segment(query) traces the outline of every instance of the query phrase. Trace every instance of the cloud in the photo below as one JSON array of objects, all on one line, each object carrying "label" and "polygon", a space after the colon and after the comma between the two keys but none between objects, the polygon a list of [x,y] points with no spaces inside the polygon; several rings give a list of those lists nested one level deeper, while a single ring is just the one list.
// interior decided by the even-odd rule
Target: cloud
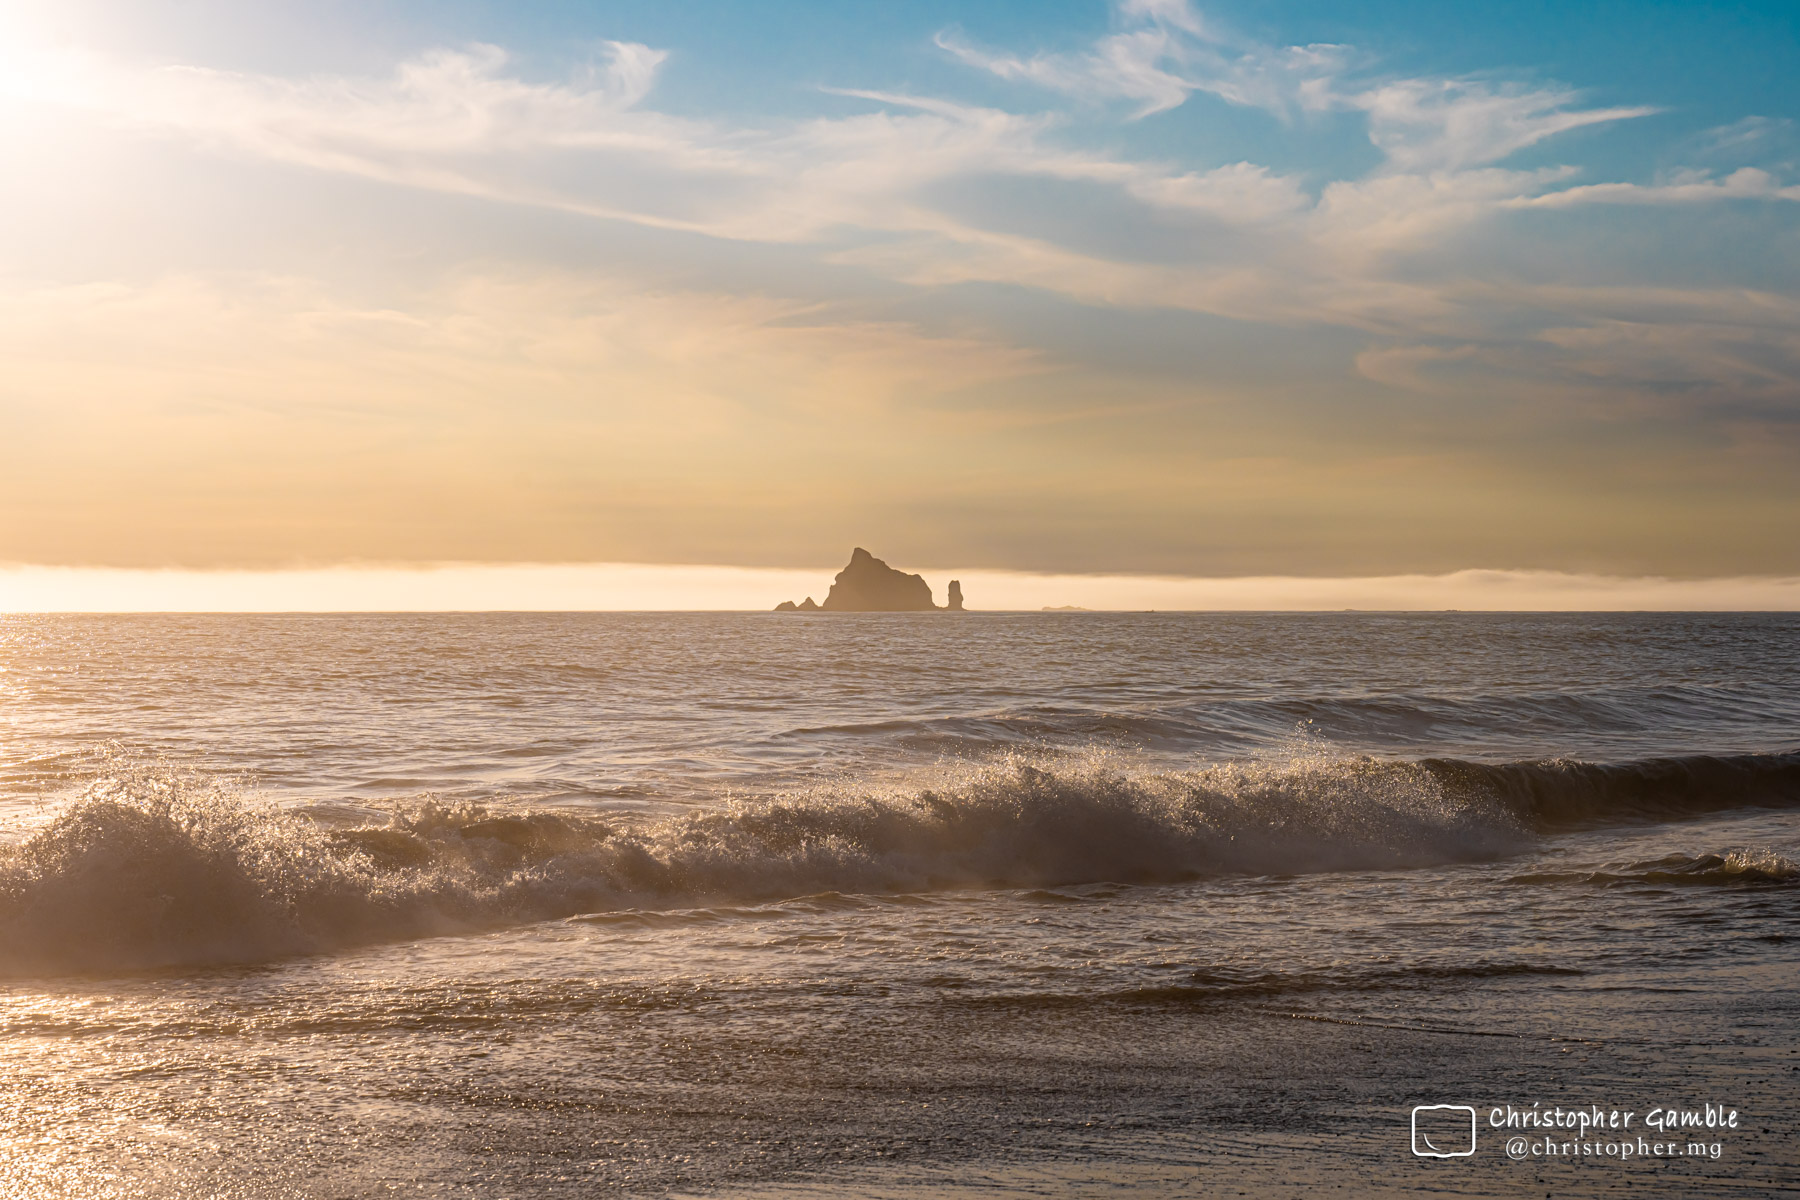
[{"label": "cloud", "polygon": [[[94,111],[116,125],[246,158],[722,239],[778,245],[925,289],[980,282],[1036,290],[1095,306],[1179,309],[1284,326],[1328,325],[1369,335],[1369,363],[1547,363],[1547,329],[1668,328],[1688,375],[1723,389],[1763,387],[1703,329],[1740,318],[1743,306],[1714,309],[1717,289],[1662,288],[1691,300],[1630,319],[1565,273],[1484,282],[1465,249],[1489,233],[1554,247],[1558,212],[1602,204],[1683,205],[1800,199],[1800,191],[1768,166],[1670,174],[1653,182],[1589,181],[1580,165],[1508,166],[1509,158],[1566,132],[1639,118],[1657,110],[1647,105],[1588,107],[1574,87],[1491,77],[1381,76],[1378,64],[1349,46],[1264,44],[1217,27],[1183,0],[1123,0],[1113,30],[1080,51],[1026,55],[977,49],[956,33],[937,37],[947,54],[996,77],[1100,105],[1123,101],[1132,120],[1179,106],[1198,92],[1291,121],[1323,113],[1360,126],[1379,161],[1346,175],[1254,162],[1176,162],[1100,148],[1078,128],[1094,111],[1023,110],[873,89],[839,88],[821,116],[782,122],[670,116],[652,103],[665,52],[630,42],[608,42],[592,62],[563,80],[525,79],[502,48],[478,45],[421,52],[378,77],[282,77],[187,66],[146,69],[99,59],[44,60],[10,84],[35,98]],[[1719,145],[1749,146],[1780,131],[1760,120],[1718,130]],[[1620,387],[1635,376],[1622,365],[1644,343],[1617,339]],[[1598,349],[1578,371],[1566,345],[1557,370],[1593,376]],[[1005,202],[967,198],[992,183],[1006,183]],[[1765,312],[1785,337],[1797,319]],[[1068,197],[1080,199],[1079,220],[1058,210]]]},{"label": "cloud", "polygon": [[754,398],[761,413],[867,410],[1043,372],[1046,363],[1036,352],[981,337],[932,335],[906,322],[863,318],[776,296],[660,288],[628,277],[490,271],[458,273],[421,289],[399,306],[359,303],[308,278],[182,274],[143,284],[116,282],[0,289],[0,354],[9,364],[7,396],[15,405],[154,413],[181,410],[200,397],[224,410],[247,406],[292,416],[326,412],[398,417],[462,400],[482,411],[489,395],[535,396],[557,405],[594,379],[614,396],[654,396],[664,408],[690,403],[707,412]]},{"label": "cloud", "polygon": [[1722,178],[1700,171],[1682,172],[1663,182],[1649,185],[1621,182],[1577,186],[1540,195],[1514,197],[1507,202],[1511,208],[1556,209],[1595,204],[1672,205],[1709,204],[1727,200],[1750,199],[1800,201],[1800,186],[1781,184],[1770,172],[1745,166]]},{"label": "cloud", "polygon": [[1733,122],[1704,131],[1696,140],[1703,152],[1716,157],[1728,157],[1762,151],[1772,144],[1789,142],[1793,139],[1796,126],[1792,119],[1752,115]]},{"label": "cloud", "polygon": [[646,125],[670,123],[627,116],[647,95],[667,54],[636,43],[606,42],[602,54],[565,83],[531,83],[506,74],[511,58],[501,47],[486,45],[433,49],[402,63],[385,79],[322,77],[291,78],[184,65],[141,67],[78,51],[51,48],[30,56],[36,69],[12,76],[9,87],[24,98],[108,111],[123,123],[239,142],[268,154],[325,167],[339,166],[368,155],[480,153],[509,149],[629,144],[647,136]]},{"label": "cloud", "polygon": [[1088,55],[1077,57],[1039,56],[1028,59],[986,53],[945,32],[938,35],[936,44],[967,64],[1012,81],[1026,81],[1087,100],[1126,99],[1138,105],[1135,115],[1141,118],[1180,106],[1197,85],[1162,66],[1175,55],[1177,44],[1166,30],[1155,27],[1109,37]]},{"label": "cloud", "polygon": [[947,30],[936,37],[937,44],[962,62],[1007,80],[1027,82],[1088,101],[1126,100],[1138,105],[1133,118],[1143,118],[1181,106],[1194,91],[1210,93],[1237,105],[1261,107],[1284,113],[1330,106],[1329,81],[1345,64],[1345,48],[1328,45],[1273,47],[1239,44],[1214,33],[1185,0],[1129,0],[1116,6],[1123,29],[1100,40],[1090,51],[1078,54],[1041,54],[1028,58],[982,51]]},{"label": "cloud", "polygon": [[[1043,288],[1095,303],[1188,308],[1265,319],[1380,325],[1437,306],[1422,287],[1379,279],[1379,258],[1498,213],[1501,203],[1539,194],[1553,176],[1502,171],[1396,172],[1332,183],[1314,200],[1297,177],[1244,161],[1197,171],[1084,150],[1056,137],[1056,118],[892,93],[846,90],[838,94],[874,105],[874,111],[808,120],[777,128],[729,127],[668,117],[642,107],[657,52],[619,44],[585,82],[534,83],[506,75],[507,57],[493,48],[433,52],[401,65],[388,80],[284,80],[197,69],[113,73],[92,94],[131,126],[189,138],[230,152],[389,182],[731,239],[798,244],[850,235],[864,244],[832,255],[912,281],[980,280]],[[1208,220],[1225,233],[1208,240],[1210,266],[1125,263],[1012,229],[1007,216],[952,215],[933,199],[936,188],[982,177],[1094,185],[1108,192],[1121,223],[1152,215],[1165,222]]]},{"label": "cloud", "polygon": [[1178,29],[1197,36],[1204,34],[1204,26],[1199,16],[1187,0],[1121,0],[1117,7],[1121,17],[1147,20],[1163,26]]},{"label": "cloud", "polygon": [[1138,103],[1137,118],[1180,107],[1193,92],[1206,92],[1235,105],[1264,109],[1283,117],[1331,111],[1366,113],[1369,139],[1395,170],[1451,170],[1497,162],[1545,139],[1572,129],[1649,115],[1659,110],[1646,106],[1582,109],[1573,89],[1467,79],[1407,78],[1368,83],[1358,80],[1353,49],[1329,44],[1277,46],[1228,37],[1209,28],[1184,0],[1132,1],[1115,9],[1124,27],[1081,54],[1042,54],[1029,58],[983,52],[949,32],[938,35],[937,44],[963,62],[1008,80],[1028,82],[1086,100],[1126,99]]},{"label": "cloud", "polygon": [[[664,544],[704,545],[768,545],[777,514],[880,497],[901,483],[886,467],[894,457],[945,462],[937,477],[960,475],[956,446],[1000,424],[1016,431],[1060,420],[1056,411],[1006,406],[1009,385],[1054,391],[1045,354],[972,333],[937,335],[915,325],[767,295],[668,288],[630,277],[495,270],[451,273],[379,302],[311,278],[200,274],[66,286],[0,286],[0,357],[9,365],[0,393],[9,435],[0,442],[0,513],[34,513],[31,520],[0,522],[0,558],[38,562],[231,563],[434,555],[656,558]],[[634,517],[596,521],[587,515],[607,503]]]},{"label": "cloud", "polygon": [[1648,106],[1576,109],[1577,95],[1568,89],[1500,85],[1464,80],[1408,79],[1385,84],[1358,93],[1345,101],[1369,114],[1369,136],[1395,170],[1453,170],[1497,162],[1544,139],[1576,128],[1651,115],[1659,110]]},{"label": "cloud", "polygon": [[1510,309],[1518,326],[1508,338],[1488,336],[1479,341],[1373,345],[1356,356],[1358,373],[1383,385],[1450,401],[1477,394],[1486,403],[1534,413],[1543,424],[1585,415],[1616,427],[1625,419],[1651,427],[1697,431],[1711,443],[1759,453],[1774,449],[1800,450],[1800,299],[1744,289],[1544,288],[1508,298],[1500,292],[1468,299],[1492,312]]}]

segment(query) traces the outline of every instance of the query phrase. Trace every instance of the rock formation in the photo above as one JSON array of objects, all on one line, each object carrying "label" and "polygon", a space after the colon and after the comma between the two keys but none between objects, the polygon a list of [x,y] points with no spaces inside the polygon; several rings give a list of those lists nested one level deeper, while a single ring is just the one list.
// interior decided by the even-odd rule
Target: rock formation
[{"label": "rock formation", "polygon": [[[786,600],[775,608],[781,612],[874,612],[937,611],[930,586],[918,574],[908,574],[894,569],[859,546],[845,568],[838,573],[824,602],[816,605],[809,596],[801,605]],[[959,582],[951,582],[949,596],[951,610],[962,611],[962,596]]]},{"label": "rock formation", "polygon": [[953,580],[948,583],[946,607],[948,611],[965,611],[960,583],[958,580]]},{"label": "rock formation", "polygon": [[836,577],[827,597],[820,607],[825,612],[928,611],[936,608],[929,585],[918,574],[906,574],[890,567],[861,547],[856,547],[849,563]]}]

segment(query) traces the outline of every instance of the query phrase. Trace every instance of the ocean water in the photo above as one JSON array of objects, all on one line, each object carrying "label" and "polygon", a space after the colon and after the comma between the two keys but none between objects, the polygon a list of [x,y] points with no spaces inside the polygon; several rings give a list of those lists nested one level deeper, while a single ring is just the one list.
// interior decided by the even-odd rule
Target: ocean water
[{"label": "ocean water", "polygon": [[[970,614],[795,616],[760,614],[0,617],[0,1197],[1552,1195],[1782,1195],[1800,1187],[1800,620],[1794,615]],[[1433,1104],[1476,1109],[1472,1155],[1418,1157],[1413,1121],[1439,1121],[1425,1148],[1455,1148],[1457,1114],[1412,1112]],[[1521,1125],[1516,1113],[1630,1112],[1623,1131]],[[1650,1126],[1671,1110],[1696,1123],[1667,1136]]]}]

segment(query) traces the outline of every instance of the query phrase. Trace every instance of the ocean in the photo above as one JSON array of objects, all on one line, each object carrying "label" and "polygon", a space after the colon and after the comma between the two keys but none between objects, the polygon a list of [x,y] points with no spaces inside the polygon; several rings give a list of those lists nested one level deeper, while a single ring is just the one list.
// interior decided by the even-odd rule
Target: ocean
[{"label": "ocean", "polygon": [[1072,612],[799,616],[764,614],[0,616],[0,1197],[922,1197],[1783,1195],[1800,1187],[1800,616],[1788,614],[1241,614]]}]

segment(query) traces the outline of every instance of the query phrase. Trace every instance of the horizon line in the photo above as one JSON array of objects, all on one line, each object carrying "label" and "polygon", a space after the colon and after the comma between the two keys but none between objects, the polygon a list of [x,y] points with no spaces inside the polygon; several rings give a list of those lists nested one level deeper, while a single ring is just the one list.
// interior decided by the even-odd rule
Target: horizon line
[{"label": "horizon line", "polygon": [[[738,567],[712,564],[451,562],[420,564],[351,564],[279,568],[148,568],[0,564],[0,614],[239,613],[760,612],[807,594],[821,600],[839,568]],[[971,611],[1027,613],[1062,607],[1118,612],[1800,612],[1800,576],[1719,576],[1688,579],[1529,569],[1472,567],[1449,572],[1326,576],[1277,575],[1189,576],[1168,574],[1064,573],[964,567],[919,569],[939,596],[950,579],[960,580]]]}]

